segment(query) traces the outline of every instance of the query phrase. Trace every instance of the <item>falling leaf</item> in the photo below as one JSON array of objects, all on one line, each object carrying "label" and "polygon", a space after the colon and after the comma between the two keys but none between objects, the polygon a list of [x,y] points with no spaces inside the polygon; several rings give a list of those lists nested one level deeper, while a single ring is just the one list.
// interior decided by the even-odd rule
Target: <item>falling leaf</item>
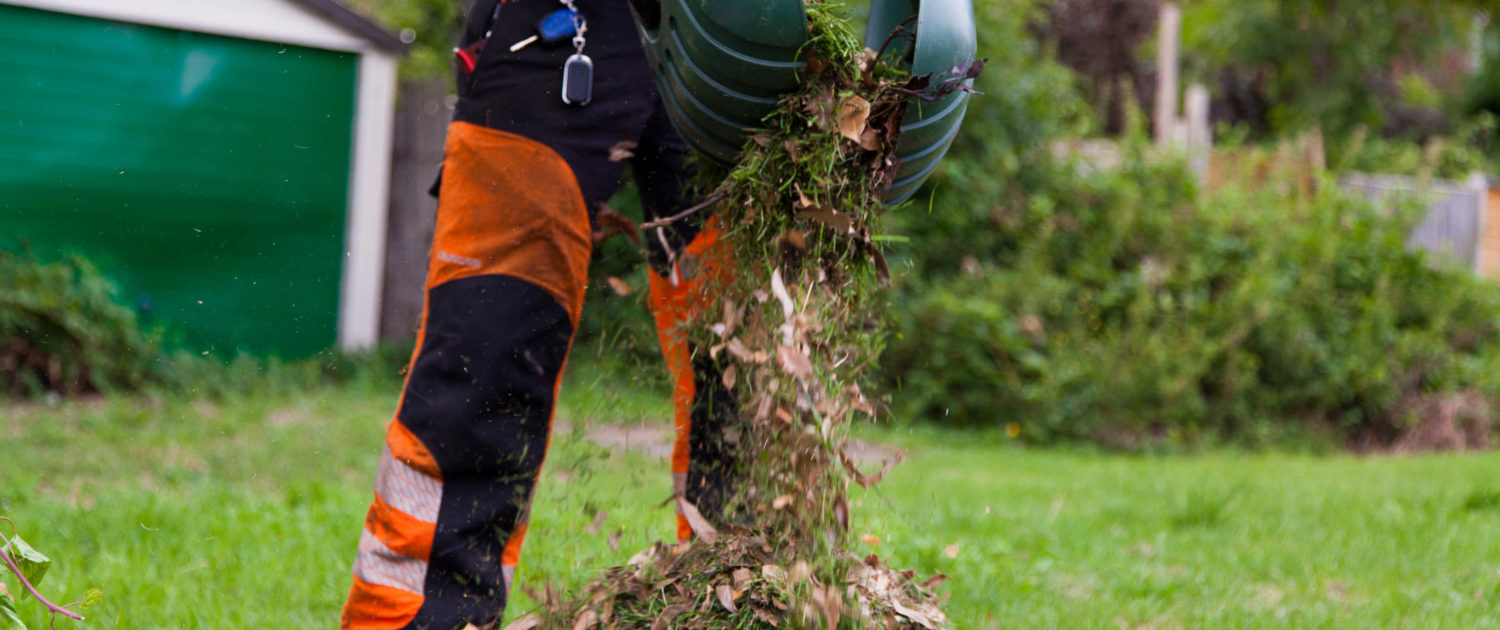
[{"label": "falling leaf", "polygon": [[865,475],[858,467],[845,450],[841,448],[838,452],[838,456],[842,465],[858,485],[867,488],[879,482],[896,465],[904,460],[904,452],[898,451],[894,457],[883,464],[881,470],[872,475]]},{"label": "falling leaf", "polygon": [[847,504],[844,497],[840,496],[836,499],[833,509],[835,520],[840,528],[840,532],[847,532],[849,527],[849,513]]},{"label": "falling leaf", "polygon": [[881,538],[876,535],[867,533],[860,536],[860,541],[864,544],[871,546],[878,546],[881,542]]},{"label": "falling leaf", "polygon": [[805,193],[801,190],[800,186],[794,182],[794,189],[798,196],[798,200],[796,203],[796,208],[800,210],[815,206],[815,202],[808,198]]},{"label": "falling leaf", "polygon": [[613,291],[618,295],[623,296],[627,296],[633,294],[633,288],[625,281],[617,277],[611,276],[607,278],[607,282]]},{"label": "falling leaf", "polygon": [[607,543],[612,551],[619,551],[619,542],[624,529],[614,531],[608,538]]},{"label": "falling leaf", "polygon": [[822,585],[812,587],[812,602],[822,611],[826,629],[836,629],[842,613],[843,598],[839,588],[834,585]]},{"label": "falling leaf", "polygon": [[619,162],[630,158],[634,156],[633,150],[638,147],[637,142],[625,140],[617,143],[610,148],[609,153],[609,162]]},{"label": "falling leaf", "polygon": [[943,584],[947,580],[949,579],[949,576],[939,573],[929,578],[920,584],[921,587],[930,591],[935,589]]},{"label": "falling leaf", "polygon": [[840,234],[847,234],[853,231],[853,219],[846,214],[839,213],[830,206],[824,205],[818,205],[800,211],[800,215],[828,226]]},{"label": "falling leaf", "polygon": [[957,544],[950,544],[945,547],[945,555],[951,559],[956,558],[960,550],[960,546]]},{"label": "falling leaf", "polygon": [[751,362],[754,357],[753,353],[737,338],[730,340],[725,346],[728,351],[739,360],[746,362]]},{"label": "falling leaf", "polygon": [[861,136],[866,128],[868,118],[870,114],[870,102],[855,94],[850,94],[840,101],[837,125],[841,135],[857,143],[861,141]]},{"label": "falling leaf", "polygon": [[730,584],[719,584],[714,590],[719,602],[729,613],[734,614],[738,612],[734,599],[735,599],[733,589]]},{"label": "falling leaf", "polygon": [[784,247],[801,251],[805,251],[807,247],[805,237],[799,230],[788,229],[778,238],[778,243]]},{"label": "falling leaf", "polygon": [[786,584],[789,576],[784,569],[776,565],[763,565],[761,573],[763,578],[772,583],[781,586]]},{"label": "falling leaf", "polygon": [[694,535],[708,544],[712,544],[718,539],[718,532],[701,514],[695,505],[682,496],[677,496],[677,505],[684,517],[689,523]]},{"label": "falling leaf", "polygon": [[778,355],[782,368],[792,375],[806,378],[813,376],[813,368],[807,357],[797,348],[790,346],[778,346]]},{"label": "falling leaf", "polygon": [[782,305],[783,315],[789,318],[793,313],[795,309],[794,304],[781,277],[779,268],[772,271],[771,280],[771,288],[773,294]]},{"label": "falling leaf", "polygon": [[730,365],[724,369],[722,376],[722,381],[726,389],[733,389],[737,381],[737,369],[735,365]]},{"label": "falling leaf", "polygon": [[1008,437],[1013,439],[1018,437],[1021,432],[1021,427],[1019,423],[1015,422],[1010,422],[1006,424],[1005,433]]},{"label": "falling leaf", "polygon": [[808,581],[812,574],[812,570],[805,560],[798,560],[789,572],[789,579],[794,583],[799,584]]},{"label": "falling leaf", "polygon": [[772,506],[774,510],[780,510],[790,505],[794,499],[793,495],[789,494],[785,494],[775,498],[773,501]]}]

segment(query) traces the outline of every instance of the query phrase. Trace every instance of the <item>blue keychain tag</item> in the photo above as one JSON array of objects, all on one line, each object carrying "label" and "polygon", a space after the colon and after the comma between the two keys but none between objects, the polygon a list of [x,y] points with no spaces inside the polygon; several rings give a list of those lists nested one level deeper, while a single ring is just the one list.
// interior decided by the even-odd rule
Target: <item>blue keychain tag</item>
[{"label": "blue keychain tag", "polygon": [[574,9],[564,8],[550,13],[539,22],[537,28],[537,33],[510,46],[510,52],[516,52],[539,39],[548,43],[553,43],[576,35],[576,25],[580,17]]}]

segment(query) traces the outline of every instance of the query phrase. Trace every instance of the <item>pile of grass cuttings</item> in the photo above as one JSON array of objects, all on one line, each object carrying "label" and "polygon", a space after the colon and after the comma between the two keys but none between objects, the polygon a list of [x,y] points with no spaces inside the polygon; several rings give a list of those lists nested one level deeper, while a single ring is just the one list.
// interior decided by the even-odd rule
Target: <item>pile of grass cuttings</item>
[{"label": "pile of grass cuttings", "polygon": [[868,476],[845,453],[849,426],[858,416],[875,417],[876,408],[859,387],[882,347],[882,328],[873,309],[889,277],[878,243],[883,193],[900,165],[894,152],[906,106],[915,97],[931,100],[962,87],[981,65],[965,65],[945,77],[910,77],[862,46],[847,22],[830,4],[808,1],[811,42],[803,49],[803,87],[782,99],[761,132],[748,139],[739,162],[712,187],[713,215],[723,231],[722,248],[694,262],[708,268],[710,303],[683,331],[692,345],[715,361],[741,412],[726,436],[741,456],[736,493],[718,530],[680,495],[675,501],[694,526],[695,540],[674,546],[657,543],[624,566],[609,569],[573,601],[546,601],[542,611],[512,626],[576,628],[723,628],[790,627],[861,628],[940,627],[946,623],[933,590],[942,577],[918,584],[911,573],[888,569],[873,555],[862,559],[847,551],[848,482],[871,485],[890,467]]}]

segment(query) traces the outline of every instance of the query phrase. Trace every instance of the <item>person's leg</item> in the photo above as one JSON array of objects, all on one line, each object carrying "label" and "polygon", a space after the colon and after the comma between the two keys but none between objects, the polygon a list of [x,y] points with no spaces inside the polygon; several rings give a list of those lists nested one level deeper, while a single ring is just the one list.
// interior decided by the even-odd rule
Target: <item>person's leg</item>
[{"label": "person's leg", "polygon": [[[692,316],[712,305],[713,277],[703,262],[713,255],[718,241],[715,227],[711,222],[678,255],[678,261],[665,273],[651,271],[649,302],[665,361],[672,378],[675,438],[671,465],[675,492],[692,503],[712,522],[723,523],[729,492],[733,485],[737,462],[734,445],[738,440],[737,405],[731,391],[723,383],[723,373],[719,365],[705,353],[698,353],[686,339],[682,327]],[[694,532],[680,509],[677,514],[677,535],[679,540],[689,539]]]},{"label": "person's leg", "polygon": [[429,262],[427,302],[418,341],[395,419],[391,422],[353,572],[354,583],[344,609],[342,628],[427,628],[441,630],[491,623],[501,615],[526,528],[525,515],[546,450],[558,383],[581,309],[591,245],[588,213],[571,169],[556,153],[541,144],[516,135],[459,122],[450,127],[440,193],[436,232]]},{"label": "person's leg", "polygon": [[[654,318],[663,355],[672,378],[675,438],[672,460],[674,491],[696,506],[711,522],[722,522],[737,462],[733,443],[738,435],[737,406],[730,390],[724,386],[721,368],[704,353],[697,353],[686,340],[680,327],[694,315],[712,305],[715,292],[726,271],[717,227],[704,210],[701,216],[691,216],[646,236],[651,270],[649,305]],[[693,199],[683,190],[693,171],[687,163],[688,148],[672,128],[660,104],[647,123],[631,164],[647,220],[674,215],[692,205]],[[677,534],[680,541],[692,536],[691,527],[680,511],[677,515]]]}]

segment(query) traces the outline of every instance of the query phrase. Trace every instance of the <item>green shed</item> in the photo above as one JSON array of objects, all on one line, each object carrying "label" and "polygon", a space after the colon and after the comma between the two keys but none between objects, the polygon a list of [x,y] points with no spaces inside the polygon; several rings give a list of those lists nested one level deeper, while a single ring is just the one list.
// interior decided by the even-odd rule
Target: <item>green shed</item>
[{"label": "green shed", "polygon": [[399,39],[332,0],[0,0],[0,247],[28,246],[45,258],[76,251],[99,263],[147,318],[181,333],[180,341],[191,349],[303,356],[334,345],[352,349],[373,345],[378,334],[397,58],[404,47]]}]

